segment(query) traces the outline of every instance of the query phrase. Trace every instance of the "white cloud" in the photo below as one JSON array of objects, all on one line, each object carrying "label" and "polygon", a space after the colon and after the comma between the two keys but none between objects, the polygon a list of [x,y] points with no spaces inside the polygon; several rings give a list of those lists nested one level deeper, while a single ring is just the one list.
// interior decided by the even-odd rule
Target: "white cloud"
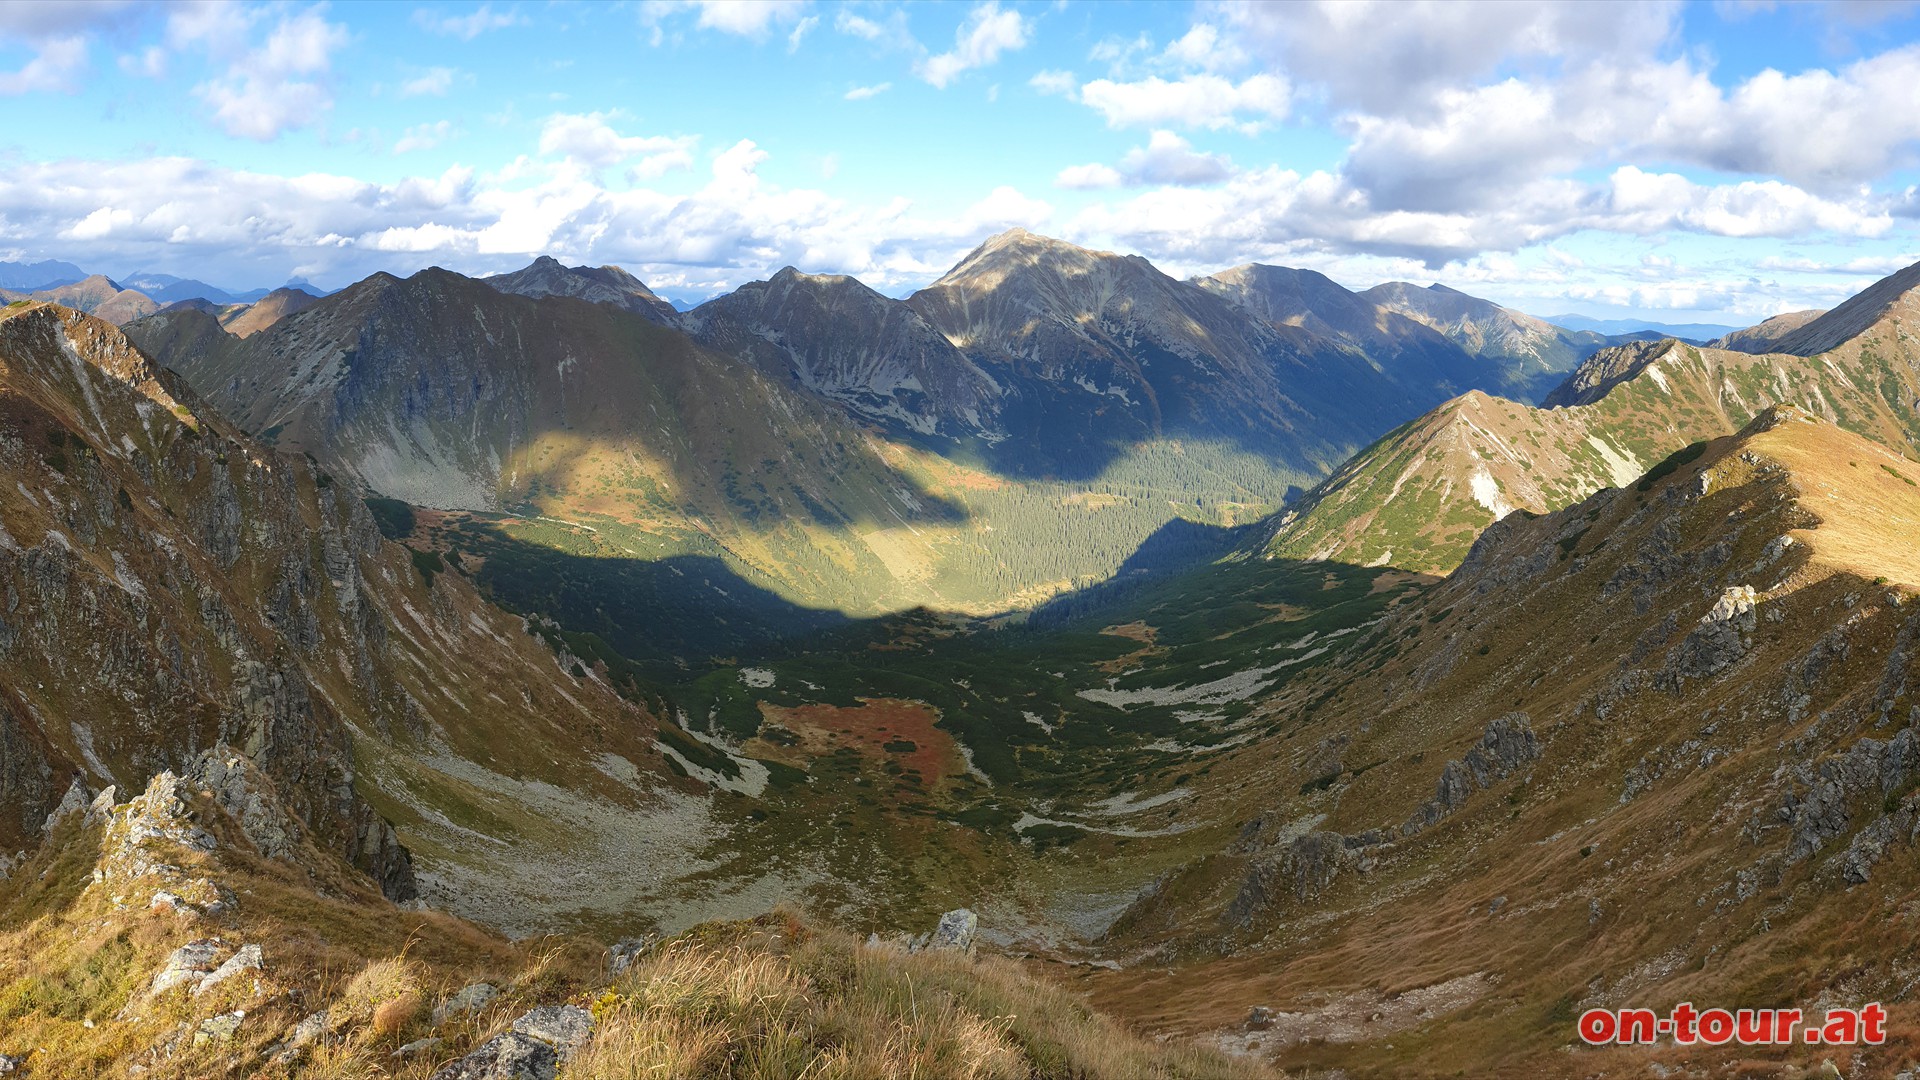
[{"label": "white cloud", "polygon": [[1223,36],[1219,28],[1210,23],[1202,22],[1194,24],[1185,35],[1169,44],[1162,55],[1164,61],[1184,68],[1211,71],[1236,69],[1246,64],[1248,56],[1233,37]]},{"label": "white cloud", "polygon": [[432,123],[425,123],[407,128],[400,139],[396,141],[392,152],[397,155],[414,151],[435,148],[453,135],[453,128],[450,121],[443,120]]},{"label": "white cloud", "polygon": [[806,35],[818,25],[820,20],[818,16],[806,16],[799,21],[789,35],[788,40],[788,49],[789,53],[796,52]]},{"label": "white cloud", "polygon": [[400,88],[401,97],[420,96],[444,96],[452,86],[456,73],[453,69],[445,67],[432,67],[421,75],[403,83]]},{"label": "white cloud", "polygon": [[1588,64],[1555,82],[1510,79],[1489,86],[1436,92],[1431,110],[1418,116],[1349,115],[1346,122],[1354,134],[1346,171],[1379,205],[1415,210],[1467,210],[1499,202],[1512,186],[1581,169],[1639,160],[1668,161],[1730,173],[1777,177],[1832,198],[1847,195],[1915,159],[1920,140],[1920,111],[1883,106],[1920,82],[1920,46],[1910,46],[1856,62],[1834,73],[1819,68],[1788,77],[1770,69],[1724,90],[1688,60]]},{"label": "white cloud", "polygon": [[1188,141],[1171,131],[1156,130],[1151,135],[1147,146],[1133,149],[1124,156],[1118,169],[1100,164],[1077,165],[1061,170],[1054,182],[1061,187],[1083,189],[1159,185],[1190,186],[1216,183],[1231,177],[1236,170],[1228,160],[1220,156],[1196,151]]},{"label": "white cloud", "polygon": [[1029,41],[1030,25],[1018,11],[1002,10],[996,0],[988,0],[973,9],[957,30],[954,50],[925,58],[916,68],[920,77],[935,87],[944,88],[964,72],[992,65],[1004,52],[1022,49]]},{"label": "white cloud", "polygon": [[642,6],[642,23],[658,29],[658,25],[677,13],[690,11],[696,13],[695,24],[698,29],[713,30],[758,40],[766,38],[773,27],[803,22],[802,14],[807,0],[647,0]]},{"label": "white cloud", "polygon": [[76,35],[47,38],[36,44],[34,57],[16,71],[0,72],[0,95],[15,96],[29,93],[53,91],[73,92],[79,88],[80,78],[88,67],[88,46],[86,37]]},{"label": "white cloud", "polygon": [[[1224,77],[1210,74],[1194,74],[1170,81],[1155,75],[1132,83],[1101,79],[1086,83],[1079,90],[1079,100],[1102,113],[1110,127],[1168,125],[1217,129],[1233,127],[1250,133],[1260,130],[1267,122],[1285,119],[1290,109],[1291,90],[1286,78],[1272,74],[1252,75],[1237,84]],[[1255,119],[1243,120],[1241,114],[1249,114]]]},{"label": "white cloud", "polygon": [[416,9],[412,16],[414,24],[432,33],[470,41],[489,31],[523,24],[527,21],[514,10],[494,11],[491,4],[484,4],[466,15],[452,15],[436,10]]},{"label": "white cloud", "polygon": [[1433,0],[1322,0],[1280,3],[1233,0],[1215,4],[1213,10],[1242,46],[1299,82],[1322,85],[1336,107],[1356,107],[1378,116],[1422,112],[1441,91],[1467,86],[1513,62],[1568,59],[1583,61],[1650,55],[1675,32],[1681,7],[1675,0],[1620,0],[1602,5],[1579,0],[1537,0],[1524,4],[1470,4]]},{"label": "white cloud", "polygon": [[255,23],[265,18],[266,10],[212,5],[208,8],[182,9],[169,20],[169,37],[177,42],[201,44],[215,63],[225,62],[225,72],[197,86],[194,93],[213,108],[215,122],[230,135],[268,142],[287,130],[311,126],[332,106],[332,93],[327,84],[333,53],[348,43],[346,26],[325,21],[319,7],[281,14],[258,45],[247,45]]},{"label": "white cloud", "polygon": [[1070,72],[1057,70],[1042,70],[1030,78],[1029,85],[1041,93],[1052,95],[1072,95],[1077,84],[1075,77]]},{"label": "white cloud", "polygon": [[1123,159],[1121,169],[1133,182],[1147,184],[1192,185],[1214,183],[1228,178],[1234,171],[1231,163],[1218,155],[1196,152],[1188,141],[1171,131],[1157,130],[1151,134],[1148,146],[1130,151]]},{"label": "white cloud", "polygon": [[1120,187],[1127,179],[1117,170],[1104,164],[1092,163],[1067,167],[1059,172],[1055,180],[1056,185],[1065,188],[1083,190]]},{"label": "white cloud", "polygon": [[834,25],[837,32],[888,48],[919,52],[924,52],[912,35],[907,25],[905,12],[897,8],[890,12],[882,22],[853,13],[845,7],[840,7],[836,12]]},{"label": "white cloud", "polygon": [[698,140],[695,136],[621,136],[610,126],[611,114],[596,113],[585,114],[557,114],[548,118],[543,126],[538,146],[541,155],[558,155],[587,169],[594,170],[638,160],[632,172],[640,178],[652,178],[676,169],[686,169],[692,166],[692,151]]},{"label": "white cloud", "polygon": [[873,85],[856,87],[849,90],[842,96],[846,100],[853,101],[871,99],[891,89],[892,85],[889,81]]}]

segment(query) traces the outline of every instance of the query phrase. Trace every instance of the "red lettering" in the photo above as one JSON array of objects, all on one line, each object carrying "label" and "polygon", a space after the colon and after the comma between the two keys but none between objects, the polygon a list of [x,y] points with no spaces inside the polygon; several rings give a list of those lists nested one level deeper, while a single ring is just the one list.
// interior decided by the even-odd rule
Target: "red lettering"
[{"label": "red lettering", "polygon": [[1682,1045],[1690,1045],[1696,1041],[1695,1025],[1698,1015],[1688,1001],[1675,1006],[1672,1013],[1675,1041]]},{"label": "red lettering", "polygon": [[1618,1029],[1617,1040],[1622,1043],[1640,1043],[1651,1044],[1656,1041],[1657,1019],[1655,1012],[1648,1009],[1622,1009],[1618,1015]]},{"label": "red lettering", "polygon": [[1699,1038],[1710,1045],[1720,1045],[1732,1040],[1735,1029],[1734,1015],[1724,1009],[1714,1008],[1701,1013],[1699,1017]]},{"label": "red lettering", "polygon": [[1875,1002],[1864,1006],[1860,1015],[1864,1025],[1863,1042],[1874,1045],[1884,1044],[1886,1037],[1884,1027],[1887,1013],[1880,1003]]},{"label": "red lettering", "polygon": [[1859,1041],[1859,1019],[1851,1009],[1830,1009],[1822,1033],[1822,1041],[1831,1044],[1851,1044]]},{"label": "red lettering", "polygon": [[1738,1042],[1744,1045],[1760,1044],[1768,1041],[1773,1027],[1773,1010],[1740,1009],[1736,1015]]},{"label": "red lettering", "polygon": [[1798,1009],[1785,1009],[1774,1012],[1774,1043],[1787,1044],[1792,1043],[1794,1030],[1803,1021],[1803,1012]]},{"label": "red lettering", "polygon": [[1581,1038],[1589,1044],[1598,1045],[1612,1042],[1616,1035],[1618,1028],[1615,1016],[1610,1010],[1597,1008],[1588,1010],[1578,1019],[1578,1031]]}]

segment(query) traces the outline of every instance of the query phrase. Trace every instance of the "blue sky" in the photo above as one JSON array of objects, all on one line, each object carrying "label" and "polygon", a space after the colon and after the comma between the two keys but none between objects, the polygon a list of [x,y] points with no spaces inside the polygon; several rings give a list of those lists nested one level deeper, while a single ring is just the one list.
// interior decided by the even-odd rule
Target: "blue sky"
[{"label": "blue sky", "polygon": [[63,258],[111,275],[157,270],[238,289],[302,276],[334,288],[380,269],[404,274],[433,263],[476,275],[512,269],[539,255],[629,267],[669,296],[696,300],[780,268],[849,273],[896,295],[928,282],[989,234],[1016,225],[1105,249],[1142,254],[1178,276],[1254,261],[1316,268],[1357,289],[1388,280],[1438,281],[1530,311],[1739,322],[1836,301],[1920,256],[1920,12],[1913,3],[1310,4],[1168,3],[631,3],[38,4],[0,4],[0,94],[12,98],[0,140],[0,258]]}]

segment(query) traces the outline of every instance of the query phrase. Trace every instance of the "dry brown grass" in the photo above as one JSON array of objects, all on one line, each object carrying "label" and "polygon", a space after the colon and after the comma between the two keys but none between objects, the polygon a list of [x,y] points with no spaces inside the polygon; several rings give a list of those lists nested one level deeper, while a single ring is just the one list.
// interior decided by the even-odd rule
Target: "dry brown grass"
[{"label": "dry brown grass", "polygon": [[1219,1077],[1264,1075],[1258,1067],[1191,1047],[1148,1043],[1053,984],[1042,982],[1008,960],[947,953],[906,954],[891,947],[867,948],[839,931],[809,928],[790,916],[774,916],[748,923],[709,928],[648,952],[593,1007],[601,1022],[595,1040],[562,1074],[576,1080],[649,1076],[769,1078],[784,1077]]}]

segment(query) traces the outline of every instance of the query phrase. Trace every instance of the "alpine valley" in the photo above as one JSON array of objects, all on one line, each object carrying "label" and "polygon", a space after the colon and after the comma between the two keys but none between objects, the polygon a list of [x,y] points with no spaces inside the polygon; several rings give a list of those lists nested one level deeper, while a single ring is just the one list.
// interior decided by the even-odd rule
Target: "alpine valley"
[{"label": "alpine valley", "polygon": [[[1789,313],[1709,341],[1562,327],[1444,287],[1389,283],[1356,293],[1313,271],[1251,264],[1192,279],[1015,228],[904,299],[791,266],[683,311],[626,270],[541,259],[505,275],[376,274],[342,289],[232,295],[174,278],[121,282],[41,262],[0,318],[0,1070],[39,1076],[1737,1076],[1908,1075],[1920,1056],[1920,627],[1920,264],[1826,311]],[[1810,1008],[1885,1002],[1890,1039],[1849,1049],[1580,1044],[1573,1023],[1585,1010],[1691,1002]]]}]

